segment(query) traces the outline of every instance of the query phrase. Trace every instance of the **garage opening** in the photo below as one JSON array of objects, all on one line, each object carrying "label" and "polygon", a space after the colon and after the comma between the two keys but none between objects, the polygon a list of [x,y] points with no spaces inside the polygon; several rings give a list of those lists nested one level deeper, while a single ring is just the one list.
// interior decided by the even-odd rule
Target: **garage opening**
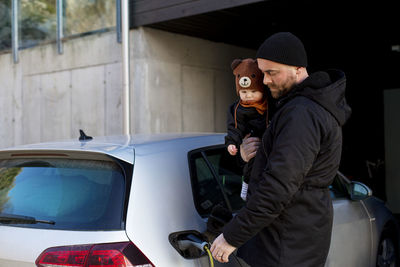
[{"label": "garage opening", "polygon": [[[347,1],[325,1],[305,0],[301,1],[277,0],[268,1],[244,1],[229,8],[217,5],[211,6],[209,1],[202,1],[207,7],[202,6],[206,12],[191,15],[190,4],[196,5],[198,1],[178,1],[172,6],[157,6],[157,1],[152,1],[153,6],[140,5],[146,1],[136,1],[132,14],[131,27],[144,26],[253,49],[257,49],[266,37],[277,31],[291,31],[303,40],[309,57],[309,72],[331,68],[341,69],[346,73],[347,81],[346,97],[354,112],[343,129],[344,137],[341,171],[350,178],[363,182],[374,190],[374,195],[387,202],[394,213],[400,213],[400,202],[393,198],[394,191],[385,190],[393,185],[398,186],[393,182],[398,178],[393,176],[396,171],[391,171],[389,178],[385,170],[398,170],[394,160],[385,158],[385,111],[384,92],[391,89],[400,88],[400,80],[397,76],[400,72],[400,37],[396,28],[394,1],[379,3],[373,2],[350,6]],[[143,20],[143,16],[148,18],[155,14],[163,14],[162,8],[174,8],[177,15],[173,18],[148,20]],[[396,144],[386,142],[386,147],[391,147]],[[386,133],[393,130],[386,127]],[[220,1],[225,4],[230,1]],[[181,3],[183,9],[178,9]],[[398,142],[396,139],[389,142]],[[388,161],[392,166],[387,166]]]}]

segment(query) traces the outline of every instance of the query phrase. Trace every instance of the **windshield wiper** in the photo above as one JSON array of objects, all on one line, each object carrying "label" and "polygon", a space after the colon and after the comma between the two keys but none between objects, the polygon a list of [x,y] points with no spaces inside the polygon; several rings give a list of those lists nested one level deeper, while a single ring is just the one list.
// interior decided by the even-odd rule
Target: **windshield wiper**
[{"label": "windshield wiper", "polygon": [[50,224],[54,225],[56,223],[53,221],[41,220],[37,220],[36,218],[28,216],[15,215],[11,214],[6,214],[2,213],[1,215],[0,213],[0,223],[7,224],[38,224],[36,223]]}]

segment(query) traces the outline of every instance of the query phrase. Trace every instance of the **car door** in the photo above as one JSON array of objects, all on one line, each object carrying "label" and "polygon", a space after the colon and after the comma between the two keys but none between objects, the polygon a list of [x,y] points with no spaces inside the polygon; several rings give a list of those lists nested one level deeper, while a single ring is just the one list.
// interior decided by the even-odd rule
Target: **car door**
[{"label": "car door", "polygon": [[375,266],[371,261],[372,238],[371,225],[374,219],[370,217],[362,201],[360,200],[356,201],[350,199],[349,189],[347,184],[338,175],[331,187],[331,193],[333,201],[334,213],[334,218],[331,243],[329,254],[325,266],[330,267],[334,267],[349,266],[356,267]]},{"label": "car door", "polygon": [[[189,153],[189,163],[194,202],[197,211],[204,220],[205,225],[206,224],[216,205],[222,206],[233,213],[238,210],[244,205],[244,201],[240,198],[240,194],[242,181],[242,171],[237,161],[237,158],[229,155],[224,146],[218,145],[194,150]],[[229,264],[221,264],[215,261],[215,266],[246,266],[244,262],[234,254],[230,256]]]}]

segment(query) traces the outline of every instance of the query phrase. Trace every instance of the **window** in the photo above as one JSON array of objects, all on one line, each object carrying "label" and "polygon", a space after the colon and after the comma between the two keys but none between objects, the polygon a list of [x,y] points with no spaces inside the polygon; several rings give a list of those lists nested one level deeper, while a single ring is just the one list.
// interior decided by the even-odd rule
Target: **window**
[{"label": "window", "polygon": [[92,0],[84,1],[68,0],[64,0],[64,10],[65,8],[64,16],[65,24],[64,35],[69,36],[97,30],[115,27],[116,21],[116,1],[102,0]]},{"label": "window", "polygon": [[[212,209],[216,204],[229,202],[233,211],[237,211],[244,205],[244,201],[241,199],[240,195],[242,180],[242,170],[238,164],[235,157],[229,155],[224,146],[215,146],[193,151],[189,153],[189,157],[191,177],[194,200],[196,208],[201,216],[205,217],[209,215]],[[227,199],[225,201],[224,193]]]},{"label": "window", "polygon": [[[57,0],[19,0],[15,10],[18,17],[18,44],[20,48],[28,48],[44,42],[55,41],[57,38]],[[63,0],[59,3],[62,7],[63,25],[63,36],[66,37],[102,30],[108,30],[116,26],[116,1],[102,0],[89,0],[85,1],[71,0]],[[0,50],[11,49],[12,45],[12,13],[11,0],[0,0]]]},{"label": "window", "polygon": [[0,214],[33,217],[38,220],[52,221],[56,224],[16,224],[16,226],[36,228],[64,229],[75,230],[106,230],[123,229],[124,204],[126,183],[123,171],[118,164],[112,161],[77,159],[11,159],[0,161]]},{"label": "window", "polygon": [[56,40],[56,30],[57,26],[56,15],[56,0],[20,0],[20,23],[19,27],[20,37],[20,47],[30,47],[35,45],[43,41]]},{"label": "window", "polygon": [[[213,207],[220,203],[226,203],[221,188],[221,186],[233,211],[238,211],[244,205],[244,201],[240,198],[240,194],[242,181],[242,170],[235,157],[229,155],[224,146],[213,146],[192,151],[189,153],[190,171],[194,200],[196,208],[201,216],[206,217],[210,214]],[[349,198],[349,190],[341,179],[337,174],[333,182],[329,187],[332,199],[345,198]]]}]

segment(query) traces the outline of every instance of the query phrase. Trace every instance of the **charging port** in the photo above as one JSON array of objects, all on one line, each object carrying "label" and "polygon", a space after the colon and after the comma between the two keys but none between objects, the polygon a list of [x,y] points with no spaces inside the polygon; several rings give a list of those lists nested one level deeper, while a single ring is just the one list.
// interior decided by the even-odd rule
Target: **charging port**
[{"label": "charging port", "polygon": [[199,258],[207,254],[205,247],[209,248],[210,244],[207,242],[205,237],[200,233],[194,230],[187,231],[177,232],[169,234],[169,240],[171,244],[178,252],[182,256],[187,259],[192,259]]}]

